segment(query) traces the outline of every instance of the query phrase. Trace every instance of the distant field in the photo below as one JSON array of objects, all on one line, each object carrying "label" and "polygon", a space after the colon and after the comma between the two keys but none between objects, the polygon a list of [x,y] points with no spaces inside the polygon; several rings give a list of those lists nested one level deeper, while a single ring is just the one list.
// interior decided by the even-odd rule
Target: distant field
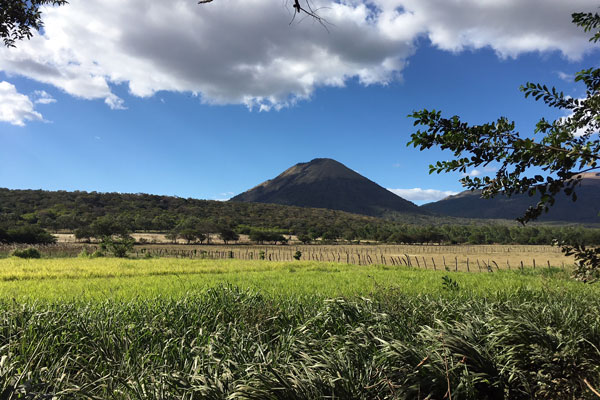
[{"label": "distant field", "polygon": [[[383,287],[393,287],[409,294],[436,294],[442,289],[442,276],[449,273],[445,271],[427,271],[399,266],[364,266],[308,261],[278,262],[237,260],[198,260],[167,258],[143,260],[108,258],[87,259],[83,258],[64,258],[33,260],[25,260],[12,257],[0,260],[0,298],[61,300],[66,299],[91,298],[97,299],[166,296],[179,296],[191,291],[202,290],[222,284],[230,284],[245,288],[256,289],[276,296],[297,295],[316,295],[322,297],[349,296],[366,296]],[[540,289],[546,285],[566,289],[582,286],[564,279],[545,280],[540,277],[565,277],[569,274],[559,269],[545,269],[535,271],[528,269],[522,273],[514,271],[502,271],[482,274],[450,273],[464,291],[477,294],[490,294],[499,290],[528,289]],[[596,286],[584,286],[585,290],[596,291]]]},{"label": "distant field", "polygon": [[[550,246],[520,245],[346,245],[342,244],[332,245],[260,245],[250,244],[228,245],[215,245],[151,244],[138,244],[130,255],[136,259],[148,254],[157,257],[228,259],[259,260],[262,252],[266,261],[294,261],[295,251],[301,251],[301,261],[313,261],[334,262],[344,264],[369,265],[378,264],[390,266],[410,266],[421,269],[450,270],[475,272],[488,271],[488,267],[494,270],[513,270],[525,267],[548,268],[548,266],[567,269],[571,268],[574,261],[572,257],[565,257],[558,247]],[[61,243],[56,245],[39,247],[43,254],[52,257],[76,256],[84,248],[88,248],[91,253],[98,247],[94,244]],[[0,246],[0,255],[8,256],[15,246]]]}]

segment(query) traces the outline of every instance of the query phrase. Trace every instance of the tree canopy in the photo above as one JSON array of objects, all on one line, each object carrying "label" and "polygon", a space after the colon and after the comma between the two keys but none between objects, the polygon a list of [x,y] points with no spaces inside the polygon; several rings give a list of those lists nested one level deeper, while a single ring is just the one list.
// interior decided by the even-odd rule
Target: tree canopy
[{"label": "tree canopy", "polygon": [[65,0],[0,0],[0,35],[6,47],[14,47],[17,40],[30,39],[33,35],[32,30],[40,30],[43,26],[41,15],[40,7],[44,5],[50,5],[59,6],[69,3]]},{"label": "tree canopy", "polygon": [[[581,173],[600,170],[600,140],[597,135],[600,130],[600,68],[588,68],[577,73],[574,81],[585,84],[585,98],[573,98],[556,89],[542,84],[528,82],[520,88],[526,97],[533,97],[536,101],[541,100],[550,107],[569,112],[568,116],[550,122],[542,117],[536,125],[532,138],[515,130],[515,124],[503,116],[494,122],[477,125],[471,125],[461,120],[459,116],[444,118],[439,110],[421,110],[409,115],[415,119],[414,125],[426,127],[413,134],[409,143],[421,150],[437,147],[454,152],[454,158],[430,165],[430,173],[436,173],[456,171],[465,173],[467,169],[491,164],[499,166],[495,176],[482,178],[466,176],[460,180],[470,190],[481,189],[483,197],[488,198],[500,194],[510,195],[527,192],[530,196],[541,193],[539,202],[525,210],[523,216],[518,219],[523,224],[537,218],[554,204],[556,195],[562,191],[576,201],[576,189],[582,178]],[[569,254],[574,254],[579,262],[578,276],[586,281],[600,278],[600,249],[586,250],[580,243],[563,243],[563,249]],[[571,15],[574,23],[588,32],[596,31],[589,41],[596,42],[600,39],[600,16],[596,13],[576,13]]]}]

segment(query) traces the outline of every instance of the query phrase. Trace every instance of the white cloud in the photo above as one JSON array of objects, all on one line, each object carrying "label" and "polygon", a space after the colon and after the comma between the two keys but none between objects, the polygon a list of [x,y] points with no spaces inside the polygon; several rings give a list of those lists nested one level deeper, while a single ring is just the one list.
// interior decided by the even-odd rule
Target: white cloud
[{"label": "white cloud", "polygon": [[0,121],[9,123],[18,126],[25,126],[25,121],[44,121],[42,115],[38,112],[34,110],[34,105],[27,95],[25,95],[18,92],[15,86],[10,83],[5,81],[0,81]]},{"label": "white cloud", "polygon": [[139,0],[72,0],[67,6],[44,9],[44,35],[37,34],[29,41],[20,42],[16,48],[0,48],[0,70],[53,85],[74,96],[86,99],[102,99],[112,109],[125,109],[124,101],[113,93],[112,85],[125,84],[133,96],[148,97],[160,90],[198,94],[202,102],[217,104],[243,104],[259,110],[278,109],[310,97],[318,86],[343,86],[348,79],[356,78],[364,85],[385,84],[398,79],[408,59],[415,51],[416,38],[427,36],[437,48],[453,51],[491,47],[503,58],[533,51],[559,51],[574,60],[591,48],[584,33],[570,22],[570,12],[596,9],[595,0],[349,0],[343,1],[313,0],[315,7],[325,6],[320,13],[332,24],[328,32],[310,19],[289,25],[292,10],[283,3],[270,0],[221,0],[202,5],[190,0],[157,1]]},{"label": "white cloud", "polygon": [[479,170],[475,169],[474,169],[468,173],[463,173],[463,176],[475,177],[483,174],[483,172]]},{"label": "white cloud", "polygon": [[573,82],[574,78],[574,76],[566,73],[562,71],[557,71],[557,75],[560,79],[565,81],[568,82]]},{"label": "white cloud", "polygon": [[37,104],[45,104],[43,105],[55,103],[57,101],[50,94],[43,90],[37,90],[33,92],[34,103]]},{"label": "white cloud", "polygon": [[502,57],[514,57],[525,52],[558,50],[571,59],[577,59],[591,47],[588,41],[589,34],[572,24],[570,16],[573,12],[597,10],[597,2],[589,0],[449,0],[389,0],[388,3],[400,3],[405,9],[420,18],[427,27],[427,36],[439,48],[452,51],[490,47]]},{"label": "white cloud", "polygon": [[[589,125],[585,126],[577,129],[573,134],[573,136],[578,137],[578,138],[588,133],[587,131],[592,131],[592,134],[598,134],[598,132],[594,132]],[[569,121],[574,115],[572,112],[567,115],[558,119],[559,121],[565,123]],[[578,100],[585,100],[585,98],[581,98]],[[589,112],[588,114],[588,118],[590,116]]]},{"label": "white cloud", "polygon": [[116,110],[126,110],[127,108],[124,104],[124,100],[115,95],[111,93],[105,98],[105,102],[111,109]]},{"label": "white cloud", "polygon": [[418,203],[418,204],[440,200],[448,196],[457,194],[459,192],[449,191],[445,191],[434,189],[429,189],[413,188],[411,189],[388,189],[388,190],[401,197],[408,200]]}]

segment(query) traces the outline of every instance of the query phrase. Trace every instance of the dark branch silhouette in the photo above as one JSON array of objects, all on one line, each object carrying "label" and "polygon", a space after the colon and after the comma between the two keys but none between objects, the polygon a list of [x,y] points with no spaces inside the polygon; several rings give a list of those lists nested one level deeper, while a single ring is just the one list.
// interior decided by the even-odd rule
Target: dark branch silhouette
[{"label": "dark branch silhouette", "polygon": [[305,4],[305,8],[300,4],[300,0],[293,0],[294,2],[292,6],[294,8],[294,12],[291,22],[290,20],[290,25],[295,21],[296,15],[304,13],[305,17],[311,17],[318,22],[329,32],[328,28],[327,28],[326,24],[332,24],[318,14],[319,10],[323,9],[323,7],[317,9],[313,9],[311,5],[309,0],[304,0]]},{"label": "dark branch silhouette", "polygon": [[[293,0],[292,6],[294,10],[290,25],[295,21],[296,15],[301,14],[305,14],[303,19],[307,17],[311,17],[318,22],[329,32],[326,24],[333,25],[324,18],[318,14],[319,10],[326,8],[322,7],[315,9],[312,7],[309,0],[304,0],[304,7],[301,3],[301,0]],[[212,2],[214,0],[199,0],[197,4],[204,4]]]}]

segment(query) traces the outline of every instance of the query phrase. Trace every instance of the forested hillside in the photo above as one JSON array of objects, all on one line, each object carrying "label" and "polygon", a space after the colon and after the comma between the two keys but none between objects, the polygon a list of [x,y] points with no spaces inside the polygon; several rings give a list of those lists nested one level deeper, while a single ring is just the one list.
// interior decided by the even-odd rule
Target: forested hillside
[{"label": "forested hillside", "polygon": [[587,244],[600,244],[600,229],[585,229],[579,226],[534,226],[522,227],[513,222],[496,223],[478,220],[438,219],[426,216],[408,216],[392,221],[331,210],[258,203],[224,202],[142,194],[133,194],[0,189],[0,241],[32,242],[37,241],[46,242],[52,238],[43,229],[53,232],[61,230],[81,232],[91,236],[99,237],[109,234],[118,234],[136,231],[162,231],[181,237],[190,230],[198,235],[232,230],[239,233],[268,232],[297,235],[302,241],[308,242],[319,238],[325,240],[371,240],[390,243],[498,243],[549,244],[556,239],[570,238]]},{"label": "forested hillside", "polygon": [[72,230],[89,225],[98,218],[108,216],[133,231],[170,231],[179,223],[187,218],[193,217],[215,226],[232,226],[245,225],[264,228],[278,228],[294,231],[302,231],[311,229],[356,229],[367,224],[379,225],[387,223],[380,219],[339,211],[268,204],[228,202],[179,198],[179,197],[139,194],[104,193],[75,191],[12,190],[0,188],[0,226],[37,225],[52,231],[63,230]]}]

